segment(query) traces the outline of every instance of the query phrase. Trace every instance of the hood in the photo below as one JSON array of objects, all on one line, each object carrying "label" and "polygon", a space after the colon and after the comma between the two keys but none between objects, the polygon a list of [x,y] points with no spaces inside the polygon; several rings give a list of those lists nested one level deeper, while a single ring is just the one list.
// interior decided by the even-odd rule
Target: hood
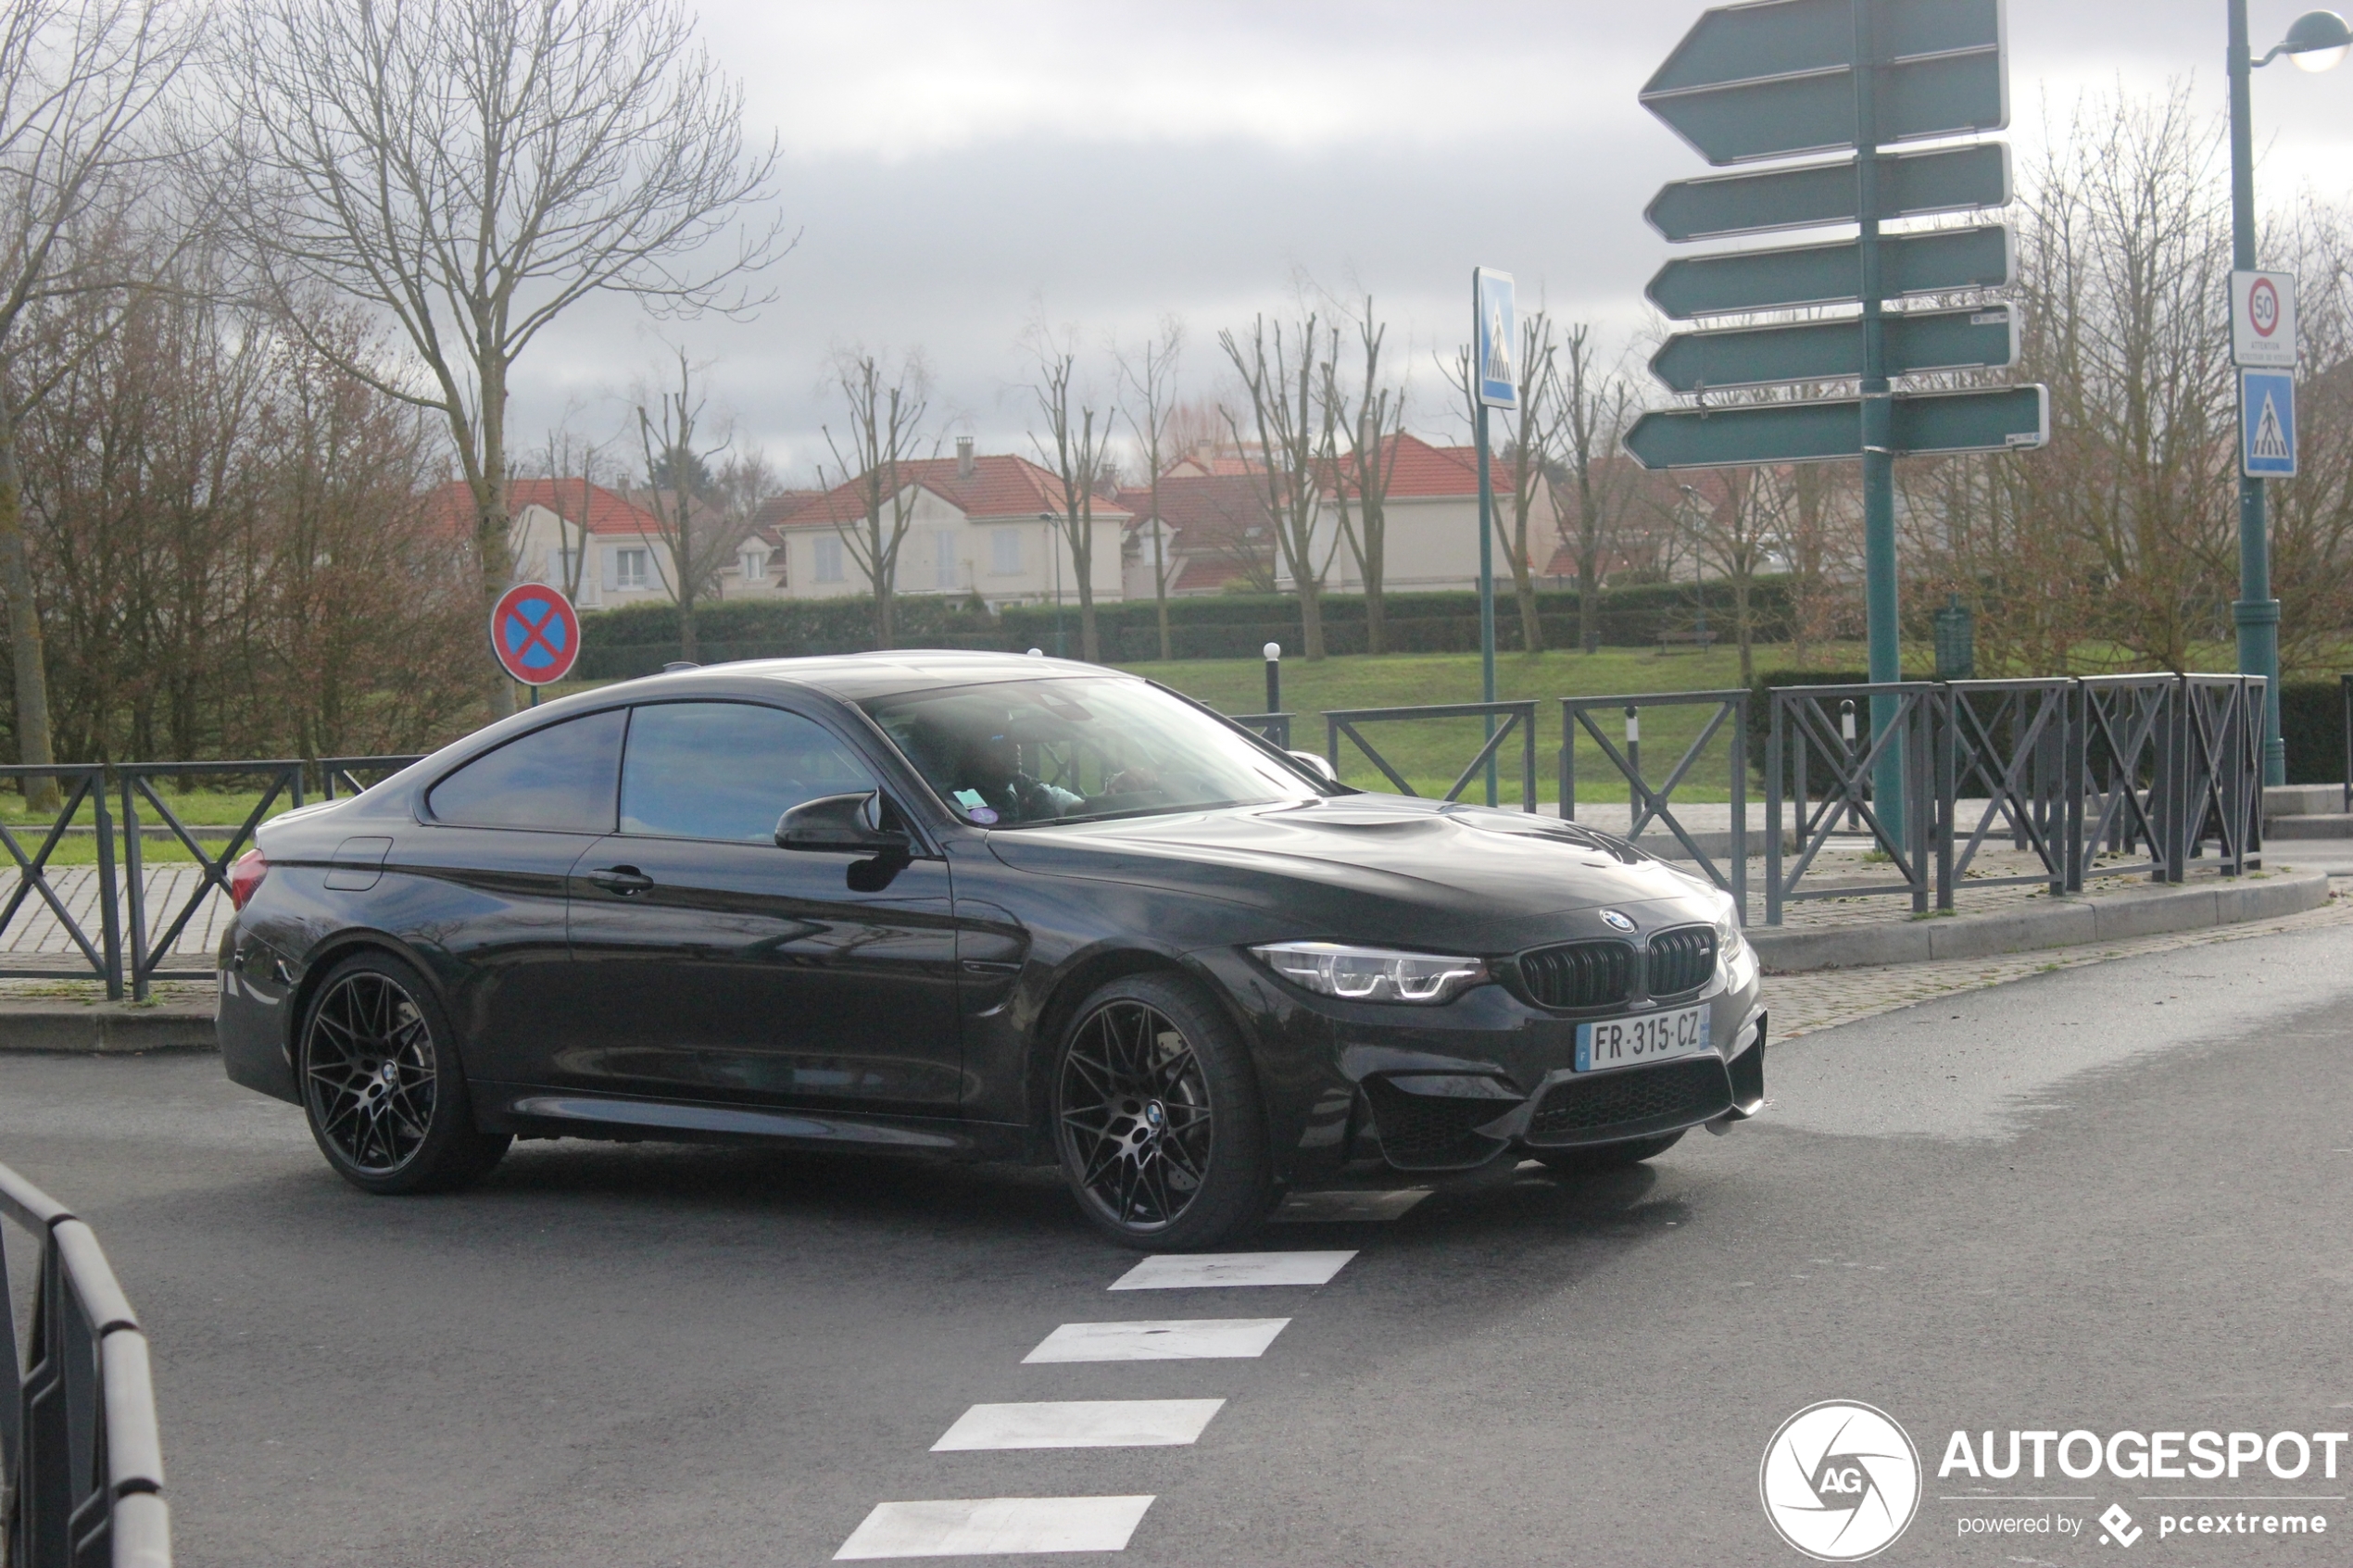
[{"label": "hood", "polygon": [[1409,910],[1417,928],[1432,914],[1480,927],[1509,927],[1524,919],[1667,900],[1691,906],[1685,917],[1709,918],[1721,897],[1703,882],[1608,835],[1557,819],[1400,797],[1353,795],[1323,800],[996,832],[988,839],[996,857],[1018,870],[1170,887],[1319,919],[1337,933],[1393,929]]}]

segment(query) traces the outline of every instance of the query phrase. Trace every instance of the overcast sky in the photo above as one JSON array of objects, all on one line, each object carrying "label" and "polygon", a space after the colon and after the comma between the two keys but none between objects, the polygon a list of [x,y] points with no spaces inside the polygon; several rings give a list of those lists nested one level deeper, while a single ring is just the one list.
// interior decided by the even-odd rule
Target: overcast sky
[{"label": "overcast sky", "polygon": [[[701,24],[716,56],[745,79],[748,132],[782,137],[779,208],[801,240],[769,277],[777,297],[750,320],[652,324],[625,300],[590,301],[538,342],[518,368],[511,439],[525,448],[560,420],[593,440],[622,431],[629,396],[674,341],[706,364],[714,404],[795,483],[808,483],[832,410],[818,383],[830,349],[852,342],[894,355],[919,346],[935,370],[934,413],[943,430],[975,433],[984,450],[1028,451],[1026,328],[1076,329],[1101,395],[1112,393],[1108,342],[1139,343],[1165,315],[1187,322],[1189,389],[1219,390],[1218,330],[1291,307],[1302,283],[1348,296],[1369,292],[1418,367],[1413,424],[1437,435],[1456,426],[1431,356],[1462,341],[1475,263],[1515,272],[1524,310],[1537,299],[1620,342],[1643,324],[1641,286],[1668,252],[1640,216],[1658,184],[1706,168],[1635,101],[1638,89],[1703,8],[1686,0],[1491,0],[1482,6],[1375,0],[946,3],[942,0],[711,0]],[[2014,142],[2021,172],[2082,94],[2190,86],[2202,108],[2222,110],[2223,0],[2008,0]],[[2307,191],[2338,203],[2353,195],[2353,65],[2311,76],[2280,62],[2255,78],[2260,188],[2268,205]],[[2302,4],[2250,0],[2258,51],[2275,42]]]}]

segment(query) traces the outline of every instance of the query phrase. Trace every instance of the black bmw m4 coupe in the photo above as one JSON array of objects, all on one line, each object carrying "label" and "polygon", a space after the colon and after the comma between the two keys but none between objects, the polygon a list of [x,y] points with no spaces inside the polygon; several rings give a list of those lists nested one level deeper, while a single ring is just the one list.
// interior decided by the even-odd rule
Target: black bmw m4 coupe
[{"label": "black bmw m4 coupe", "polygon": [[324,1158],[349,1182],[376,1194],[448,1189],[484,1177],[518,1136],[714,1140],[1059,1163],[1080,1210],[1119,1241],[1164,1250],[1213,1247],[1256,1223],[1284,1190],[1379,1172],[1441,1173],[1529,1156],[1571,1172],[1650,1159],[1698,1124],[1728,1125],[1762,1106],[1765,1025],[1755,960],[1722,894],[1614,838],[1546,817],[1360,792],[1178,695],[1137,677],[1037,657],[912,652],[724,664],[614,685],[515,714],[351,798],[308,807],[271,822],[231,878],[237,913],[220,947],[219,1042],[233,1080],[302,1106]]}]

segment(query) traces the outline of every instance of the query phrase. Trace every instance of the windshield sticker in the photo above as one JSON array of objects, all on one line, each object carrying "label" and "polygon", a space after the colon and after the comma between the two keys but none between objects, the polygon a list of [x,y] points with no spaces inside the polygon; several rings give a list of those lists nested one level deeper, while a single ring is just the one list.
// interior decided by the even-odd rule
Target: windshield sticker
[{"label": "windshield sticker", "polygon": [[953,797],[959,805],[968,809],[982,807],[986,804],[984,797],[976,790],[967,788],[955,790]]},{"label": "windshield sticker", "polygon": [[984,825],[994,824],[999,821],[999,815],[997,811],[986,806],[974,806],[967,808],[967,815],[972,822]]}]

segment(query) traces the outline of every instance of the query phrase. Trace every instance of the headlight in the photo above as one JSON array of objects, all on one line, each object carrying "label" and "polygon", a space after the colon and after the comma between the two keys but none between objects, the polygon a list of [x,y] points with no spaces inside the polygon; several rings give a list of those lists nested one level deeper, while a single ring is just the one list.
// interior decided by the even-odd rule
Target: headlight
[{"label": "headlight", "polygon": [[1728,900],[1714,924],[1718,938],[1718,975],[1724,990],[1740,990],[1755,979],[1758,966],[1754,949],[1746,943],[1732,908]]},{"label": "headlight", "polygon": [[1491,978],[1484,962],[1475,958],[1441,956],[1315,942],[1298,942],[1254,947],[1250,951],[1281,975],[1306,989],[1342,999],[1437,1004]]}]

